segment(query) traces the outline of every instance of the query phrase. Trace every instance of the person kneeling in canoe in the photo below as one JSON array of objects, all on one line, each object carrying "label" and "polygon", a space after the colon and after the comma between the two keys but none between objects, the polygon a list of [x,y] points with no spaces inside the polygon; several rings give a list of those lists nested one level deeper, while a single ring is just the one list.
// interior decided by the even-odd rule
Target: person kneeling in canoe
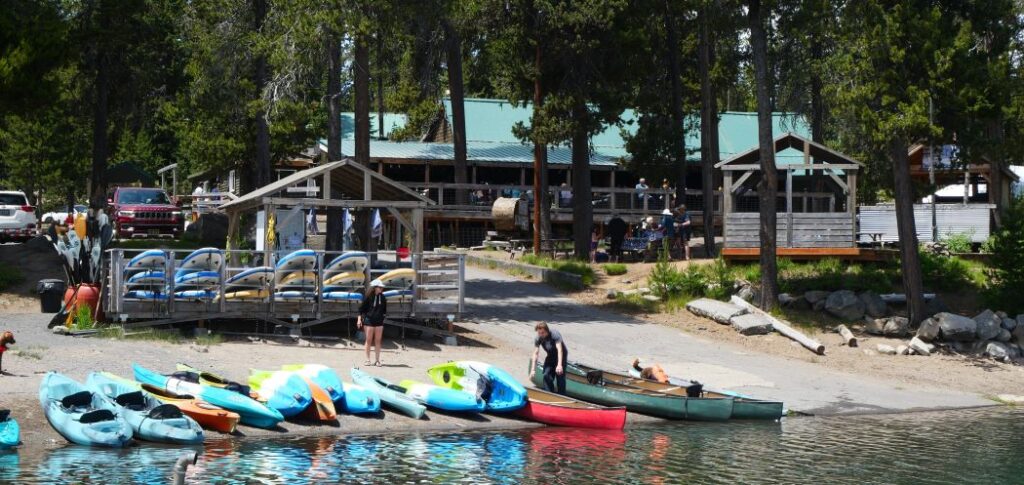
[{"label": "person kneeling in canoe", "polygon": [[540,351],[543,347],[546,354],[543,364],[543,380],[548,391],[564,394],[566,385],[564,368],[567,358],[568,350],[559,332],[549,328],[546,322],[540,322],[534,327],[537,334],[534,342],[535,348],[531,361],[530,372],[530,378],[533,379]]},{"label": "person kneeling in canoe", "polygon": [[371,365],[370,355],[372,345],[376,348],[376,359],[373,365],[381,366],[380,354],[384,321],[387,311],[387,298],[383,295],[384,285],[378,278],[370,282],[370,290],[365,296],[359,308],[359,315],[357,319],[357,328],[361,329],[365,328],[365,348],[366,360],[365,365]]}]

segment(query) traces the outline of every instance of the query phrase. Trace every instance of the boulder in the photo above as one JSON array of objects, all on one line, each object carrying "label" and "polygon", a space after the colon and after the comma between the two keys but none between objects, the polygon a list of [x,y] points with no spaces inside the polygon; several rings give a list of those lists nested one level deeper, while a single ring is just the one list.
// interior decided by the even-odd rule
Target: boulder
[{"label": "boulder", "polygon": [[1002,328],[1008,331],[1011,331],[1015,329],[1017,325],[1017,320],[1010,318],[1003,318],[1001,324]]},{"label": "boulder", "polygon": [[938,322],[935,318],[928,318],[922,321],[916,333],[916,336],[929,343],[939,337],[940,328]]},{"label": "boulder", "polygon": [[904,345],[902,344],[897,346],[896,351],[897,355],[908,355],[910,349],[908,345]]},{"label": "boulder", "polygon": [[731,318],[747,313],[748,312],[744,309],[734,305],[716,300],[705,298],[701,298],[687,303],[686,308],[692,313],[699,316],[711,319],[721,324],[729,325]]},{"label": "boulder", "polygon": [[1001,319],[990,310],[986,310],[973,318],[977,324],[976,335],[978,340],[991,340],[997,337],[1001,328]]},{"label": "boulder", "polygon": [[1018,344],[1024,344],[1024,326],[1018,320],[1018,325],[1011,333],[1016,340]]},{"label": "boulder", "polygon": [[753,301],[755,295],[753,289],[749,286],[744,286],[737,291],[737,296],[748,302]]},{"label": "boulder", "polygon": [[730,318],[730,325],[742,335],[762,335],[770,333],[773,329],[772,323],[763,316],[751,313],[740,315]]},{"label": "boulder", "polygon": [[948,341],[970,341],[976,338],[977,323],[973,319],[946,312],[942,312],[935,316],[938,322],[941,338]]},{"label": "boulder", "polygon": [[883,333],[885,336],[896,337],[904,337],[909,335],[910,331],[909,320],[903,317],[893,317],[888,320],[883,329]]},{"label": "boulder", "polygon": [[1004,343],[1008,342],[1012,339],[1012,335],[1009,331],[1004,328],[1001,328],[999,333],[995,339],[1000,342],[1004,342]]},{"label": "boulder", "polygon": [[883,344],[878,344],[877,349],[878,353],[886,355],[897,355],[897,349],[889,345]]},{"label": "boulder", "polygon": [[872,335],[884,335],[884,328],[887,322],[887,319],[872,319],[867,322],[864,328],[865,332]]},{"label": "boulder", "polygon": [[812,290],[804,293],[804,297],[809,303],[813,305],[828,298],[831,292],[823,291],[816,291]]},{"label": "boulder", "polygon": [[824,310],[838,318],[847,321],[851,321],[859,319],[863,317],[865,313],[865,305],[857,296],[854,292],[847,290],[842,290],[831,293],[825,301]]},{"label": "boulder", "polygon": [[917,337],[915,337],[910,340],[909,344],[909,348],[913,350],[916,354],[924,356],[929,356],[932,352],[934,350],[934,346],[924,341]]},{"label": "boulder", "polygon": [[1016,327],[1024,327],[1024,314],[1021,314],[1017,315],[1016,320],[1017,324]]},{"label": "boulder", "polygon": [[866,315],[877,318],[886,316],[888,313],[888,308],[886,303],[878,294],[868,291],[858,295],[859,299],[863,302]]},{"label": "boulder", "polygon": [[949,308],[937,297],[930,300],[926,300],[925,307],[925,315],[930,316],[934,316],[940,313],[949,312]]},{"label": "boulder", "polygon": [[1006,360],[1014,358],[1018,356],[1018,353],[1016,349],[1006,344],[999,342],[990,342],[986,345],[984,353],[985,355],[997,360]]},{"label": "boulder", "polygon": [[794,297],[787,293],[781,293],[778,295],[778,299],[780,306],[784,307],[788,307],[794,299]]},{"label": "boulder", "polygon": [[995,313],[998,318],[1003,319],[1008,318],[1009,315],[1006,312],[1002,311],[997,311]]}]

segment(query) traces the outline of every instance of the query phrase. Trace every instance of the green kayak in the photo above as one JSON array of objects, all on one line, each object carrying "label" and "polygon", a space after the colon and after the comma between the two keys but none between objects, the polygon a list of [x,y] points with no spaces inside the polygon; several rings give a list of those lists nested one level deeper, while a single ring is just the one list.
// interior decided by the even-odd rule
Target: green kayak
[{"label": "green kayak", "polygon": [[[566,394],[577,399],[607,406],[624,406],[630,411],[664,418],[703,421],[719,421],[729,419],[732,413],[733,400],[729,398],[719,399],[692,399],[610,382],[593,373],[589,377],[570,368],[566,372]],[[544,388],[542,369],[539,364],[532,380],[535,385]]]}]

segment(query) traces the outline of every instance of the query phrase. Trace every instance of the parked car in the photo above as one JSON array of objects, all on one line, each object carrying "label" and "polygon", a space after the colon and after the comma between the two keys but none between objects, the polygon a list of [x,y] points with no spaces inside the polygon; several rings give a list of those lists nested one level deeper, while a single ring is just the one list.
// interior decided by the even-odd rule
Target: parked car
[{"label": "parked car", "polygon": [[164,190],[157,188],[120,187],[115,189],[108,199],[109,210],[114,224],[114,232],[116,238],[151,237],[179,237],[184,230],[184,218],[182,209],[171,201]]},{"label": "parked car", "polygon": [[[68,216],[68,211],[54,211],[50,212],[44,213],[40,220],[44,223],[63,222],[67,220]],[[88,205],[77,204],[73,206],[72,214],[76,219],[79,214],[87,213]]]},{"label": "parked car", "polygon": [[24,192],[18,191],[0,191],[0,241],[19,241],[23,242],[37,235],[37,219],[34,206],[30,205]]}]

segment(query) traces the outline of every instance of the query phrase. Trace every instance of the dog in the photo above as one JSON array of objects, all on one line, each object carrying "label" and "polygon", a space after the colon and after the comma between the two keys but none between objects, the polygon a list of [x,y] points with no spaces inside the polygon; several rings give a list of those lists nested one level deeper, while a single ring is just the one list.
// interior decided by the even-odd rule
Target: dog
[{"label": "dog", "polygon": [[5,374],[2,368],[2,358],[4,353],[8,350],[8,346],[16,343],[14,335],[11,331],[4,331],[0,336],[0,376]]}]

